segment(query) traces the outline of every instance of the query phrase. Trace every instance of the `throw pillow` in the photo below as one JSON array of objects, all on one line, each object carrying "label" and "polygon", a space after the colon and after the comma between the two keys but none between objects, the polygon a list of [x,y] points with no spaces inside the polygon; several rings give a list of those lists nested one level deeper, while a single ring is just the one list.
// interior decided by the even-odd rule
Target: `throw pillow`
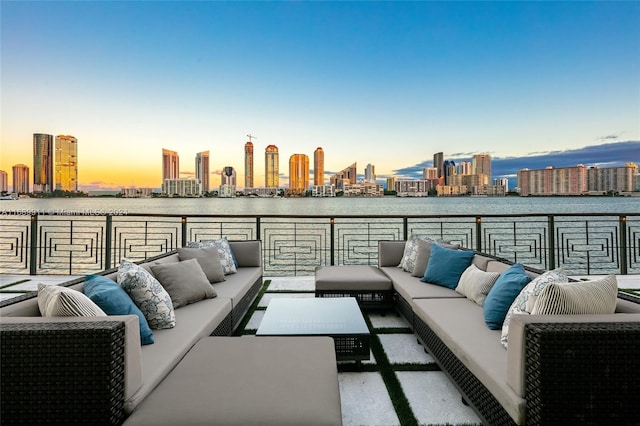
[{"label": "throw pillow", "polygon": [[490,329],[495,330],[500,329],[504,322],[507,313],[512,303],[524,287],[531,281],[531,277],[527,275],[522,264],[516,263],[502,273],[489,292],[483,304],[485,322]]},{"label": "throw pillow", "polygon": [[216,247],[205,247],[203,248],[178,248],[178,254],[181,261],[192,259],[196,259],[210,283],[220,282],[225,280],[224,270]]},{"label": "throw pillow", "polygon": [[124,289],[114,281],[106,277],[97,275],[90,275],[85,278],[83,289],[85,295],[94,302],[108,315],[134,315],[138,316],[141,341],[141,345],[154,344],[153,334],[144,315],[131,299]]},{"label": "throw pillow", "polygon": [[453,289],[457,287],[460,278],[463,272],[468,268],[471,263],[475,253],[472,251],[448,249],[437,244],[432,244],[431,251],[427,267],[424,275],[421,281],[444,286]]},{"label": "throw pillow", "polygon": [[411,270],[411,275],[415,277],[423,277],[427,268],[430,255],[431,251],[431,245],[434,243],[430,240],[422,239],[417,239],[417,245],[415,258],[413,262],[414,266],[412,272]]},{"label": "throw pillow", "polygon": [[473,301],[480,306],[483,306],[485,298],[501,274],[497,272],[487,272],[480,270],[477,266],[472,263],[463,273],[461,276],[455,291]]},{"label": "throw pillow", "polygon": [[614,274],[598,280],[561,284],[551,284],[544,288],[540,294],[532,310],[532,314],[546,315],[561,314],[610,314],[615,312],[617,295],[617,280]]},{"label": "throw pillow", "polygon": [[106,316],[105,312],[85,295],[81,292],[69,288],[56,285],[50,285],[38,284],[38,289],[37,302],[42,317],[67,316]]},{"label": "throw pillow", "polygon": [[541,291],[548,285],[554,283],[563,283],[568,282],[568,277],[562,267],[551,271],[548,271],[537,277],[527,284],[518,295],[510,307],[505,318],[502,328],[501,337],[501,343],[506,349],[508,346],[508,338],[509,326],[511,318],[514,314],[531,314],[536,301]]},{"label": "throw pillow", "polygon": [[140,266],[129,261],[123,260],[118,268],[117,277],[118,284],[125,290],[140,309],[147,320],[151,329],[163,329],[175,327],[176,322],[174,309],[171,298],[167,292],[157,280],[150,273]]},{"label": "throw pillow", "polygon": [[174,309],[205,299],[216,297],[216,293],[199,264],[197,259],[189,259],[181,262],[151,265],[151,269],[154,275],[170,295]]},{"label": "throw pillow", "polygon": [[187,248],[196,248],[215,247],[217,248],[220,259],[225,275],[232,274],[237,272],[237,261],[226,237],[214,240],[208,240],[197,242],[191,242],[187,243]]},{"label": "throw pillow", "polygon": [[417,236],[413,236],[406,241],[402,259],[398,267],[402,269],[407,272],[412,272],[415,266],[415,262],[417,254],[418,248],[418,240],[423,239]]}]

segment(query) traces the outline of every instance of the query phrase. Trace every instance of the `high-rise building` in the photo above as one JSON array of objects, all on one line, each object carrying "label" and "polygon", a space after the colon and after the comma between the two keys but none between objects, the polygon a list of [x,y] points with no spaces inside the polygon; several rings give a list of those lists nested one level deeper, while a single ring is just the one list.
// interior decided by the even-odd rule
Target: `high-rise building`
[{"label": "high-rise building", "polygon": [[4,193],[8,192],[8,175],[6,171],[0,170],[0,192]]},{"label": "high-rise building", "polygon": [[393,177],[387,177],[386,182],[386,190],[389,191],[393,191],[395,190],[395,186],[396,178],[392,176]]},{"label": "high-rise building", "polygon": [[517,178],[521,196],[536,195],[582,195],[588,191],[587,169],[583,164],[578,166],[561,168],[548,167],[544,169],[535,170],[523,169],[519,171]]},{"label": "high-rise building", "polygon": [[439,152],[435,154],[434,153],[433,162],[433,167],[437,169],[437,177],[440,178],[444,177],[444,156],[443,152]]},{"label": "high-rise building", "polygon": [[162,193],[170,197],[178,196],[179,197],[199,197],[202,193],[200,180],[192,178],[180,178],[178,179],[164,179],[162,186]]},{"label": "high-rise building", "polygon": [[52,192],[54,188],[54,183],[53,162],[54,158],[53,143],[53,136],[48,134],[33,134],[33,174],[34,178],[33,183],[33,192]]},{"label": "high-rise building", "polygon": [[30,192],[29,173],[29,166],[22,164],[17,164],[12,167],[12,172],[13,192],[19,194],[25,194]]},{"label": "high-rise building", "polygon": [[488,154],[475,154],[472,158],[472,174],[486,174],[491,180],[491,156]]},{"label": "high-rise building", "polygon": [[323,148],[319,147],[314,151],[314,186],[324,186],[324,153]]},{"label": "high-rise building", "polygon": [[265,187],[270,188],[279,188],[279,159],[278,148],[274,145],[268,145],[265,150]]},{"label": "high-rise building", "polygon": [[365,174],[364,181],[367,182],[371,182],[375,183],[376,179],[375,168],[375,166],[371,164],[368,164],[365,169],[365,171],[364,176]]},{"label": "high-rise building", "polygon": [[78,175],[77,140],[75,137],[66,135],[57,135],[55,139],[55,189],[65,191],[78,191]]},{"label": "high-rise building", "polygon": [[505,192],[507,192],[509,191],[508,184],[509,186],[509,182],[507,178],[495,178],[493,181],[493,186],[501,186],[505,188]]},{"label": "high-rise building", "polygon": [[195,163],[195,177],[200,181],[201,185],[201,189],[202,193],[208,193],[210,189],[210,166],[209,151],[204,151],[196,154]]},{"label": "high-rise building", "polygon": [[253,145],[251,141],[247,141],[245,145],[244,150],[245,155],[244,160],[245,185],[245,188],[254,188],[254,168],[253,149]]},{"label": "high-rise building", "polygon": [[236,180],[236,173],[234,168],[230,166],[222,168],[221,177],[221,183],[218,196],[221,197],[235,197],[237,183]]},{"label": "high-rise building", "polygon": [[457,169],[457,174],[462,175],[471,175],[472,173],[472,163],[468,161],[462,161],[458,164]]},{"label": "high-rise building", "polygon": [[179,179],[179,157],[177,152],[162,148],[162,152],[163,160],[162,177],[163,183],[167,179]]},{"label": "high-rise building", "polygon": [[357,163],[354,163],[349,166],[331,177],[330,180],[330,184],[335,186],[337,190],[344,190],[344,184],[355,184],[357,181]]},{"label": "high-rise building", "polygon": [[307,155],[303,154],[294,154],[290,157],[289,164],[289,189],[302,193],[303,193],[309,189],[309,159]]},{"label": "high-rise building", "polygon": [[425,180],[429,179],[430,180],[434,180],[439,178],[437,168],[433,167],[429,168],[429,167],[423,169],[423,179]]},{"label": "high-rise building", "polygon": [[444,185],[451,185],[452,183],[452,177],[456,175],[456,169],[455,162],[451,160],[448,160],[444,161],[443,169],[444,177]]},{"label": "high-rise building", "polygon": [[634,176],[638,174],[638,166],[632,162],[628,162],[622,167],[603,168],[597,167],[592,167],[587,170],[588,188],[589,191],[606,193],[609,192],[630,192],[634,191]]}]

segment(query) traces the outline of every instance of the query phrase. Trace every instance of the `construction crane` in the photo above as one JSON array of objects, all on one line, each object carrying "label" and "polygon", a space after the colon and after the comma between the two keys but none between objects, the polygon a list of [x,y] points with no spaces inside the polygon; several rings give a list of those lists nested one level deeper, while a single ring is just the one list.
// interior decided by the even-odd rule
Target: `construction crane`
[{"label": "construction crane", "polygon": [[252,142],[252,139],[257,139],[257,137],[251,135],[251,134],[247,134],[249,135],[245,135],[249,138],[249,142]]}]

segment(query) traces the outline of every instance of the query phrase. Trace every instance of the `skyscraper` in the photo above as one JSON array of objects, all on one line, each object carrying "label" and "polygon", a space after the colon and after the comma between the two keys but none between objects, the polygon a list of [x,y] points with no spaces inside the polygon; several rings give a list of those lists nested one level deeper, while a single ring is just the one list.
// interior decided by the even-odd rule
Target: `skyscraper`
[{"label": "skyscraper", "polygon": [[451,160],[446,160],[448,161],[444,161],[443,169],[444,177],[444,185],[452,185],[452,177],[456,175],[456,169],[455,162]]},{"label": "skyscraper", "polygon": [[57,135],[55,141],[55,189],[65,191],[78,191],[78,186],[77,140],[75,137],[66,135]]},{"label": "skyscraper", "polygon": [[245,153],[244,163],[245,183],[245,188],[254,188],[254,170],[253,149],[253,145],[251,141],[246,142],[244,151]]},{"label": "skyscraper", "polygon": [[472,174],[486,174],[490,180],[491,176],[491,156],[488,154],[475,154],[472,158]]},{"label": "skyscraper", "polygon": [[13,188],[13,192],[19,194],[25,194],[30,192],[29,187],[30,187],[29,178],[29,167],[23,164],[17,164],[12,167],[13,177],[12,175]]},{"label": "skyscraper", "polygon": [[53,170],[53,158],[54,154],[53,149],[53,136],[48,134],[34,134],[33,137],[33,173],[34,178],[33,185],[33,192],[52,192],[54,187],[53,182],[54,177]]},{"label": "skyscraper", "polygon": [[371,164],[368,164],[365,169],[364,178],[365,182],[376,182],[375,166]]},{"label": "skyscraper", "polygon": [[433,167],[437,169],[437,177],[441,179],[444,175],[444,156],[443,152],[439,152],[435,154],[434,153],[433,162]]},{"label": "skyscraper", "polygon": [[289,188],[301,192],[307,191],[309,188],[309,159],[307,155],[303,154],[294,154],[290,157],[289,164]]},{"label": "skyscraper", "polygon": [[223,167],[221,174],[221,183],[218,196],[221,197],[235,197],[236,187],[237,184],[236,179],[236,173],[234,168],[230,166]]},{"label": "skyscraper", "polygon": [[8,175],[6,171],[0,170],[0,192],[4,193],[8,192]]},{"label": "skyscraper", "polygon": [[279,187],[279,159],[278,148],[274,145],[267,145],[265,152],[265,187],[270,188],[275,188]]},{"label": "skyscraper", "polygon": [[330,183],[335,186],[336,189],[340,190],[344,190],[344,184],[355,184],[357,179],[357,164],[355,161],[353,164],[334,175],[330,179]]},{"label": "skyscraper", "polygon": [[210,186],[210,170],[209,151],[204,151],[196,154],[195,165],[196,174],[196,178],[200,181],[201,185],[201,189],[202,193],[208,193]]},{"label": "skyscraper", "polygon": [[179,179],[179,157],[177,152],[162,148],[163,161],[162,178],[163,182],[167,179]]},{"label": "skyscraper", "polygon": [[324,186],[324,153],[323,148],[319,147],[314,151],[314,186]]}]

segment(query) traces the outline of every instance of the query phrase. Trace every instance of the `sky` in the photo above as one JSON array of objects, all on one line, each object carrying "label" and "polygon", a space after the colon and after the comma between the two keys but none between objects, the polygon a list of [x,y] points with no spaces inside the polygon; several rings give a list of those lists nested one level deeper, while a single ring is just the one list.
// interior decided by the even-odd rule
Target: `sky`
[{"label": "sky", "polygon": [[514,167],[561,166],[555,163],[621,165],[628,161],[640,162],[640,2],[461,2],[237,2],[181,1],[37,2],[0,1],[0,137],[0,169],[11,175],[11,167],[20,162],[32,167],[32,133],[65,134],[77,137],[80,189],[161,186],[162,147],[179,152],[182,176],[192,176],[197,152],[210,150],[212,185],[219,184],[219,169],[232,165],[238,173],[239,186],[244,186],[244,145],[250,133],[254,138],[255,186],[264,186],[264,148],[272,143],[279,148],[281,185],[287,182],[289,156],[299,153],[313,158],[315,147],[323,147],[327,177],[357,161],[359,174],[371,163],[380,179],[387,176],[414,177],[432,162],[434,152],[444,152],[445,159],[468,159],[475,153],[490,153],[493,159],[494,177],[515,175]]}]

